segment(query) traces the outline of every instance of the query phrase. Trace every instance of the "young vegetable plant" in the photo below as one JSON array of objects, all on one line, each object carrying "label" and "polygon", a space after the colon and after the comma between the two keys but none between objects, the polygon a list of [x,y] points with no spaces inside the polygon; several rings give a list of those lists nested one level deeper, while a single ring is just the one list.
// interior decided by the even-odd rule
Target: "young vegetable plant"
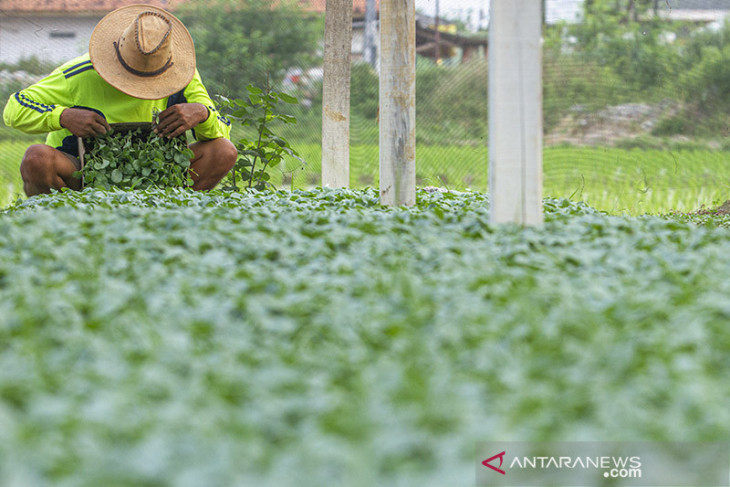
[{"label": "young vegetable plant", "polygon": [[193,181],[190,176],[190,166],[193,155],[192,150],[188,147],[185,135],[171,139],[160,137],[152,131],[139,128],[127,131],[113,131],[84,141],[88,151],[85,155],[84,168],[74,174],[77,178],[83,175],[85,186],[107,189],[114,187],[125,189],[146,189],[152,187],[192,187]]},{"label": "young vegetable plant", "polygon": [[[275,133],[270,127],[271,123],[277,121],[287,124],[296,123],[296,117],[279,112],[279,103],[298,104],[297,98],[286,94],[273,91],[269,85],[263,89],[248,84],[248,99],[229,99],[220,95],[220,106],[232,120],[237,121],[243,126],[253,128],[253,136],[250,140],[244,136],[235,143],[239,156],[233,170],[228,174],[226,189],[237,190],[241,187],[260,190],[274,188],[269,171],[280,165],[287,155],[299,161],[303,169],[304,161],[284,137]],[[241,183],[236,179],[240,176]]]}]

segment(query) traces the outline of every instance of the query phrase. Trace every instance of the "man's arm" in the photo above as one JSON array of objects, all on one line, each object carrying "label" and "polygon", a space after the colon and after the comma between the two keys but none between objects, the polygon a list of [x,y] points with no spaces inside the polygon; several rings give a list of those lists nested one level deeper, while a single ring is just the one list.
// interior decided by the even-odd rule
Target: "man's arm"
[{"label": "man's arm", "polygon": [[88,58],[80,57],[54,70],[51,74],[34,84],[10,96],[3,113],[3,118],[6,125],[20,130],[27,133],[49,133],[65,128],[77,136],[91,136],[106,133],[110,128],[104,117],[94,111],[76,108],[68,108],[75,105],[67,79],[78,72],[72,70],[88,63]]},{"label": "man's arm", "polygon": [[62,67],[55,70],[48,76],[28,87],[11,95],[4,109],[3,118],[6,125],[20,130],[27,133],[47,133],[62,129],[61,114],[72,104],[71,97],[68,92],[66,79]]},{"label": "man's arm", "polygon": [[34,85],[11,95],[5,107],[3,114],[3,120],[6,125],[28,133],[38,134],[51,132],[62,129],[60,120],[62,112],[68,107],[50,101],[47,96],[40,96]]}]

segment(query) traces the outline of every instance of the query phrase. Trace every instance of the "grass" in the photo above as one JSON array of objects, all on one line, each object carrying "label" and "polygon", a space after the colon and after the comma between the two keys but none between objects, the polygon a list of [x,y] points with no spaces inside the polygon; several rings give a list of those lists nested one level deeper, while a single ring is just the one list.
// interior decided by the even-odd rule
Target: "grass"
[{"label": "grass", "polygon": [[[730,198],[730,152],[707,150],[658,150],[603,148],[549,147],[544,150],[544,193],[545,197],[566,198],[583,202],[597,209],[614,214],[656,214],[672,211],[692,211],[702,207],[721,203]],[[488,152],[486,147],[454,147],[417,145],[417,185],[446,187],[450,189],[486,191],[488,186]],[[351,186],[356,187],[378,186],[379,153],[376,145],[362,145],[351,147]],[[319,184],[317,176],[321,169],[321,148],[314,143],[298,147],[308,164],[307,169],[294,178],[295,187],[305,187]]]},{"label": "grass", "polygon": [[375,190],[231,194],[182,191],[110,192],[87,190],[31,198],[1,215],[0,229],[0,486],[226,487],[248,485],[285,487],[394,485],[427,487],[474,484],[476,443],[489,440],[724,441],[730,433],[729,287],[730,229],[655,217],[611,217],[567,200],[546,200],[546,225],[528,229],[486,224],[489,202],[483,194],[420,194],[414,208],[382,208]]},{"label": "grass", "polygon": [[544,194],[554,197],[568,197],[577,201],[583,201],[593,207],[615,214],[625,213],[633,215],[663,213],[671,210],[680,211],[692,211],[701,207],[721,203],[730,198],[730,152],[706,150],[675,150],[671,151],[635,149],[565,148],[546,148],[544,155],[545,181]]},{"label": "grass", "polygon": [[[658,214],[673,211],[688,211],[719,204],[730,198],[730,151],[697,149],[680,149],[676,150],[558,147],[549,147],[544,150],[544,193],[546,197],[566,198],[584,202],[597,209],[614,214]],[[443,187],[455,190],[470,190],[486,191],[488,186],[488,151],[484,146],[431,146],[417,145],[417,185]],[[321,148],[317,143],[295,145],[308,164],[301,170],[297,161],[289,160],[273,178],[275,186],[285,188],[310,188],[320,185],[321,161]],[[7,205],[20,195],[22,187],[17,170],[17,165],[28,142],[5,142],[0,142],[0,205]],[[351,148],[351,186],[355,188],[374,187],[378,186],[379,154],[377,144],[355,144]]]},{"label": "grass", "polygon": [[23,194],[22,180],[20,176],[19,168],[20,162],[25,151],[33,142],[21,141],[6,141],[0,141],[0,207],[6,206]]}]

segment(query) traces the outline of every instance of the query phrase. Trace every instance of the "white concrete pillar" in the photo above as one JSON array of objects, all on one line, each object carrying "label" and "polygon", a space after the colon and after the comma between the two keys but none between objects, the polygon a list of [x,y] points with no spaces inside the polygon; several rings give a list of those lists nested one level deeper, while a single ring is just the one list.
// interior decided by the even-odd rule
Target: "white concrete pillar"
[{"label": "white concrete pillar", "polygon": [[415,0],[382,0],[380,16],[380,192],[381,204],[390,206],[415,205],[415,85],[416,81],[415,62]]},{"label": "white concrete pillar", "polygon": [[523,225],[536,225],[543,223],[542,198],[542,52],[541,42],[542,22],[542,0],[491,0],[489,39],[489,167],[490,219],[492,223],[515,223]]},{"label": "white concrete pillar", "polygon": [[329,0],[326,4],[323,82],[322,151],[322,186],[340,188],[349,186],[349,154],[350,98],[353,0]]}]

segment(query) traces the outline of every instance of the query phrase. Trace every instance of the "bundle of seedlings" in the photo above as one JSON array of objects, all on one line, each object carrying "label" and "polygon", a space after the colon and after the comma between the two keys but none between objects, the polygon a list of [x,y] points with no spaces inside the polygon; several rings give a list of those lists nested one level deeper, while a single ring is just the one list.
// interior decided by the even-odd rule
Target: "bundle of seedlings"
[{"label": "bundle of seedlings", "polygon": [[131,124],[111,124],[112,130],[106,134],[83,140],[82,161],[82,169],[75,174],[82,178],[84,187],[134,189],[178,187],[192,187],[193,181],[190,176],[190,164],[194,154],[188,146],[185,134],[175,138],[160,137],[152,129],[153,123],[135,123]]}]

